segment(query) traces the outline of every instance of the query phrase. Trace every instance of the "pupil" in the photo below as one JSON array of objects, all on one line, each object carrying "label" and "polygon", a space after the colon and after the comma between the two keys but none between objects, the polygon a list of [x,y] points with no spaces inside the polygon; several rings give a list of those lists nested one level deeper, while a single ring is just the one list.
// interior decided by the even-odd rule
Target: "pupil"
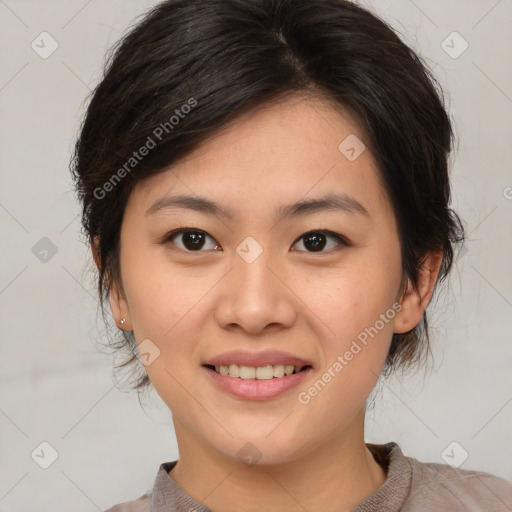
[{"label": "pupil", "polygon": [[307,247],[309,242],[309,244],[313,251],[317,251],[322,250],[325,246],[326,242],[325,241],[325,236],[322,234],[311,234],[313,235],[308,235],[305,239],[305,246]]},{"label": "pupil", "polygon": [[198,232],[188,232],[184,234],[184,244],[187,249],[201,249],[204,244],[204,238],[202,233]]}]

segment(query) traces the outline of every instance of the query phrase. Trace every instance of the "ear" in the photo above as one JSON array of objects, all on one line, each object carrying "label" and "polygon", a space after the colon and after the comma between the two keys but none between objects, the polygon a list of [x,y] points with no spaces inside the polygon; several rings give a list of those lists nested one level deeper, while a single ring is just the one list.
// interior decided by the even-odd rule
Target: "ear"
[{"label": "ear", "polygon": [[[120,329],[129,331],[133,330],[131,319],[129,311],[128,303],[126,299],[122,290],[118,290],[117,286],[114,284],[112,284],[110,289],[109,296],[109,301],[112,313],[117,325]],[[122,324],[120,323],[123,318],[125,319],[125,323]]]},{"label": "ear", "polygon": [[[133,330],[131,319],[129,313],[128,303],[127,302],[123,292],[118,290],[116,286],[112,284],[109,295],[109,301],[111,310],[117,326],[123,330]],[[99,246],[99,238],[95,237],[91,247],[94,261],[99,270],[101,268],[101,262]],[[124,317],[125,323],[121,324],[120,322]]]},{"label": "ear", "polygon": [[436,281],[441,267],[443,251],[433,251],[428,253],[419,274],[417,290],[415,290],[409,280],[407,290],[400,301],[402,308],[395,317],[394,329],[394,333],[405,333],[410,331],[419,324],[428,305],[431,299]]},{"label": "ear", "polygon": [[99,244],[99,237],[97,236],[93,238],[95,239],[94,240],[91,245],[91,250],[93,257],[95,263],[98,269],[101,269],[101,262]]}]

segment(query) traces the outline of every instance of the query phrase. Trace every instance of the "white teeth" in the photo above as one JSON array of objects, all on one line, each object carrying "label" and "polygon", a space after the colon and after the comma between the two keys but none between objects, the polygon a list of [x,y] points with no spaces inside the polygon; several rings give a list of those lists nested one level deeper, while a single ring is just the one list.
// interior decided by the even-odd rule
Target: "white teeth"
[{"label": "white teeth", "polygon": [[232,364],[228,367],[224,367],[228,370],[228,373],[225,374],[234,377],[239,377],[240,375],[240,369],[238,365]]},{"label": "white teeth", "polygon": [[246,366],[241,365],[239,368],[239,377],[243,379],[255,379],[256,375],[256,368],[252,367]]},{"label": "white teeth", "polygon": [[273,376],[276,377],[283,377],[285,373],[284,370],[284,365],[280,364],[273,366]]},{"label": "white teeth", "polygon": [[256,374],[255,372],[256,379],[263,380],[268,380],[273,378],[273,369],[272,365],[267,365],[265,366],[256,368]]},{"label": "white teeth", "polygon": [[258,367],[254,367],[232,364],[230,365],[215,365],[215,371],[221,375],[248,380],[254,379],[261,380],[269,380],[273,378],[279,378],[290,375],[293,373],[298,373],[305,367],[303,366],[294,367],[293,365],[284,365],[280,364],[272,365],[267,365]]}]

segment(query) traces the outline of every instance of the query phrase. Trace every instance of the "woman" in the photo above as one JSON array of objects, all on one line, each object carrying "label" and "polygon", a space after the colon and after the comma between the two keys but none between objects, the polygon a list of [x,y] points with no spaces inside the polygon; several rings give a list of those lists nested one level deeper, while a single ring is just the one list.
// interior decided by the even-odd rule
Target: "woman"
[{"label": "woman", "polygon": [[152,385],[172,412],[180,460],[160,464],[152,493],[114,507],[110,511],[346,511],[483,511],[512,509],[512,485],[494,475],[406,458],[396,442],[379,445],[364,442],[364,418],[368,398],[380,375],[419,366],[428,348],[427,307],[437,286],[449,274],[455,249],[465,239],[460,219],[451,209],[447,159],[453,142],[451,124],[436,83],[417,55],[382,21],[356,4],[341,0],[169,0],[158,5],[118,44],[89,105],[76,148],[73,171],[83,210],[83,226],[97,266],[99,296],[107,301],[123,337],[114,347],[129,349],[127,364],[139,371],[138,391]]}]

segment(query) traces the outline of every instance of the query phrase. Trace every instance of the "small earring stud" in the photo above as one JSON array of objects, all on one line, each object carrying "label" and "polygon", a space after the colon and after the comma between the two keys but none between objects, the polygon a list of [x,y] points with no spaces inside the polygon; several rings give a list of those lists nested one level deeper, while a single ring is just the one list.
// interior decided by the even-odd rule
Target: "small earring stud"
[{"label": "small earring stud", "polygon": [[124,318],[120,320],[120,324],[123,325],[126,321],[126,319]]}]

